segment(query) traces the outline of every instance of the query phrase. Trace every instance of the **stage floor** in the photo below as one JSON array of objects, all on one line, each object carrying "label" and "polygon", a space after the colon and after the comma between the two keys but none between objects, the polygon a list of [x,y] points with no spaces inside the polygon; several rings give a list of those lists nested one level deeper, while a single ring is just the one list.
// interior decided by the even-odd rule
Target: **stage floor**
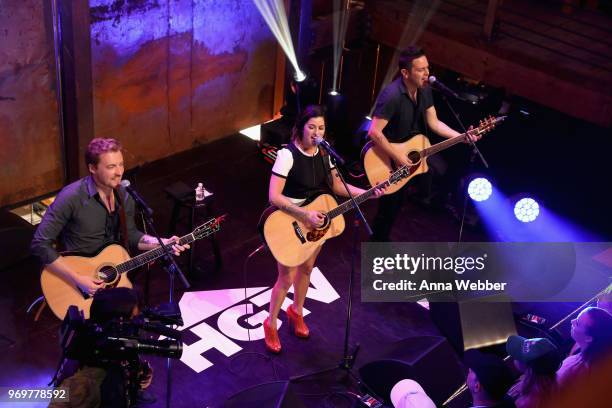
[{"label": "stage floor", "polygon": [[[348,230],[341,236],[326,243],[319,257],[311,291],[305,305],[309,312],[305,319],[311,330],[311,339],[303,340],[290,335],[286,324],[279,329],[283,350],[277,357],[265,352],[261,323],[268,307],[269,291],[276,278],[275,262],[268,252],[262,251],[254,255],[244,269],[246,257],[262,243],[256,228],[262,210],[267,207],[267,191],[271,166],[262,159],[255,142],[240,135],[234,135],[170,158],[144,166],[136,175],[136,186],[155,211],[156,224],[164,236],[167,231],[172,205],[162,189],[179,180],[193,187],[200,182],[215,195],[212,211],[214,215],[228,215],[216,237],[221,249],[223,264],[219,270],[214,270],[214,260],[209,242],[200,240],[195,247],[195,263],[201,270],[186,274],[192,285],[188,292],[177,280],[175,298],[180,301],[186,323],[184,330],[185,349],[182,361],[172,362],[172,407],[218,406],[234,393],[257,384],[278,380],[332,366],[339,362],[343,353],[349,275],[351,268],[352,231]],[[47,308],[36,323],[32,313],[26,315],[26,308],[40,293],[39,272],[35,261],[30,259],[3,272],[5,282],[1,286],[0,385],[43,386],[50,380],[60,357],[58,331],[60,323]],[[426,308],[414,303],[361,303],[360,298],[359,256],[357,258],[350,338],[350,346],[361,345],[355,368],[371,360],[385,345],[414,336],[440,335]],[[460,225],[447,211],[426,208],[407,201],[392,235],[393,241],[457,241]],[[334,375],[317,376],[296,384],[295,390],[307,406],[352,406],[351,398],[345,391],[359,392],[358,386],[341,372]],[[151,388],[158,400],[151,407],[165,407],[166,389],[166,359],[150,356],[155,376]],[[158,265],[151,272],[150,304],[155,305],[168,300],[168,277]],[[466,227],[463,233],[464,241],[487,241],[487,235],[478,228]],[[362,206],[368,220],[373,220],[377,202],[370,200]],[[247,332],[243,316],[245,308],[252,314],[252,329]],[[133,278],[137,286],[143,287],[144,273],[138,272]],[[179,231],[188,233],[184,216]],[[182,256],[179,263],[186,265],[187,256]],[[286,315],[281,311],[280,319],[286,323]],[[368,238],[362,229],[361,239]],[[244,302],[245,286],[249,288]]]}]

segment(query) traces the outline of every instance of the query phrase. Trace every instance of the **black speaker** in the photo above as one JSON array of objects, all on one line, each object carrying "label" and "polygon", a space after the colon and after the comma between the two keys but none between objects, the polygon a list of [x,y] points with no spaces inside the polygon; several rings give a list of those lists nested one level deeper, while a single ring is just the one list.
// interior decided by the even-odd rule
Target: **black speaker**
[{"label": "black speaker", "polygon": [[502,295],[487,296],[487,302],[482,298],[466,299],[455,302],[430,302],[430,313],[432,320],[441,332],[448,340],[459,355],[463,355],[464,350],[481,348],[504,344],[509,336],[517,334],[510,301]]},{"label": "black speaker", "polygon": [[3,255],[0,258],[0,270],[13,265],[26,258],[31,254],[29,249],[34,231],[34,227],[20,217],[8,211],[0,210],[0,253]]},{"label": "black speaker", "polygon": [[306,408],[303,403],[292,390],[291,382],[287,381],[275,381],[256,385],[245,389],[235,394],[227,399],[223,406],[225,408],[258,408],[262,407],[279,408]]},{"label": "black speaker", "polygon": [[370,390],[390,404],[390,393],[393,386],[402,379],[412,379],[419,383],[428,395],[437,405],[441,404],[457,390],[465,382],[465,372],[452,348],[445,338],[437,336],[418,336],[405,339],[395,343],[386,349],[374,360],[365,364],[358,370],[362,381]]}]

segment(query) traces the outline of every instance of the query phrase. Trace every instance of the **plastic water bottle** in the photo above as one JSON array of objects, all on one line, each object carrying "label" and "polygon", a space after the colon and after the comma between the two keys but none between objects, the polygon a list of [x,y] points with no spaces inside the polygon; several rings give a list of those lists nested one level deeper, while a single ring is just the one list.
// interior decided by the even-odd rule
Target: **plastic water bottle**
[{"label": "plastic water bottle", "polygon": [[205,190],[202,183],[198,183],[198,184],[195,190],[195,196],[196,206],[201,205],[203,202],[205,198]]}]

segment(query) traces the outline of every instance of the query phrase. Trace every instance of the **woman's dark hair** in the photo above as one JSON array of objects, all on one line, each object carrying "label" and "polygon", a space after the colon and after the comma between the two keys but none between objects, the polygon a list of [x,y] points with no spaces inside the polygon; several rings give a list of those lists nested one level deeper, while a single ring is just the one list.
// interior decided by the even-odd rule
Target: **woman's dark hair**
[{"label": "woman's dark hair", "polygon": [[557,350],[553,350],[544,355],[537,358],[529,362],[524,363],[527,368],[524,374],[523,380],[521,382],[521,393],[524,395],[536,393],[543,398],[556,391],[556,373],[561,365],[561,357]]},{"label": "woman's dark hair", "polygon": [[298,118],[292,130],[291,135],[291,141],[293,142],[297,139],[303,136],[302,132],[305,125],[311,118],[319,117],[323,117],[325,120],[325,108],[320,105],[307,105],[301,113]]},{"label": "woman's dark hair", "polygon": [[585,312],[589,318],[590,322],[584,330],[587,335],[592,337],[592,341],[581,351],[581,355],[587,364],[591,365],[595,360],[608,354],[612,353],[612,315],[603,309],[595,307],[588,307]]}]

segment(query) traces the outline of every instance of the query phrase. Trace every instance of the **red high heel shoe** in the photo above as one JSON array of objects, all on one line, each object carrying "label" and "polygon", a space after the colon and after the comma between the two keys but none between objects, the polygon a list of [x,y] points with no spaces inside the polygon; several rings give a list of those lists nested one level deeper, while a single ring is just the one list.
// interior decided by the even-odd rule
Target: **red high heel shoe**
[{"label": "red high heel shoe", "polygon": [[287,309],[287,315],[289,319],[289,327],[293,326],[294,333],[297,337],[304,338],[309,338],[309,330],[303,319],[303,315],[299,314],[293,309],[293,305],[290,305]]},{"label": "red high heel shoe", "polygon": [[280,353],[282,347],[279,338],[277,329],[269,327],[268,318],[263,323],[264,332],[265,336],[265,343],[267,350],[271,352],[276,354]]}]

